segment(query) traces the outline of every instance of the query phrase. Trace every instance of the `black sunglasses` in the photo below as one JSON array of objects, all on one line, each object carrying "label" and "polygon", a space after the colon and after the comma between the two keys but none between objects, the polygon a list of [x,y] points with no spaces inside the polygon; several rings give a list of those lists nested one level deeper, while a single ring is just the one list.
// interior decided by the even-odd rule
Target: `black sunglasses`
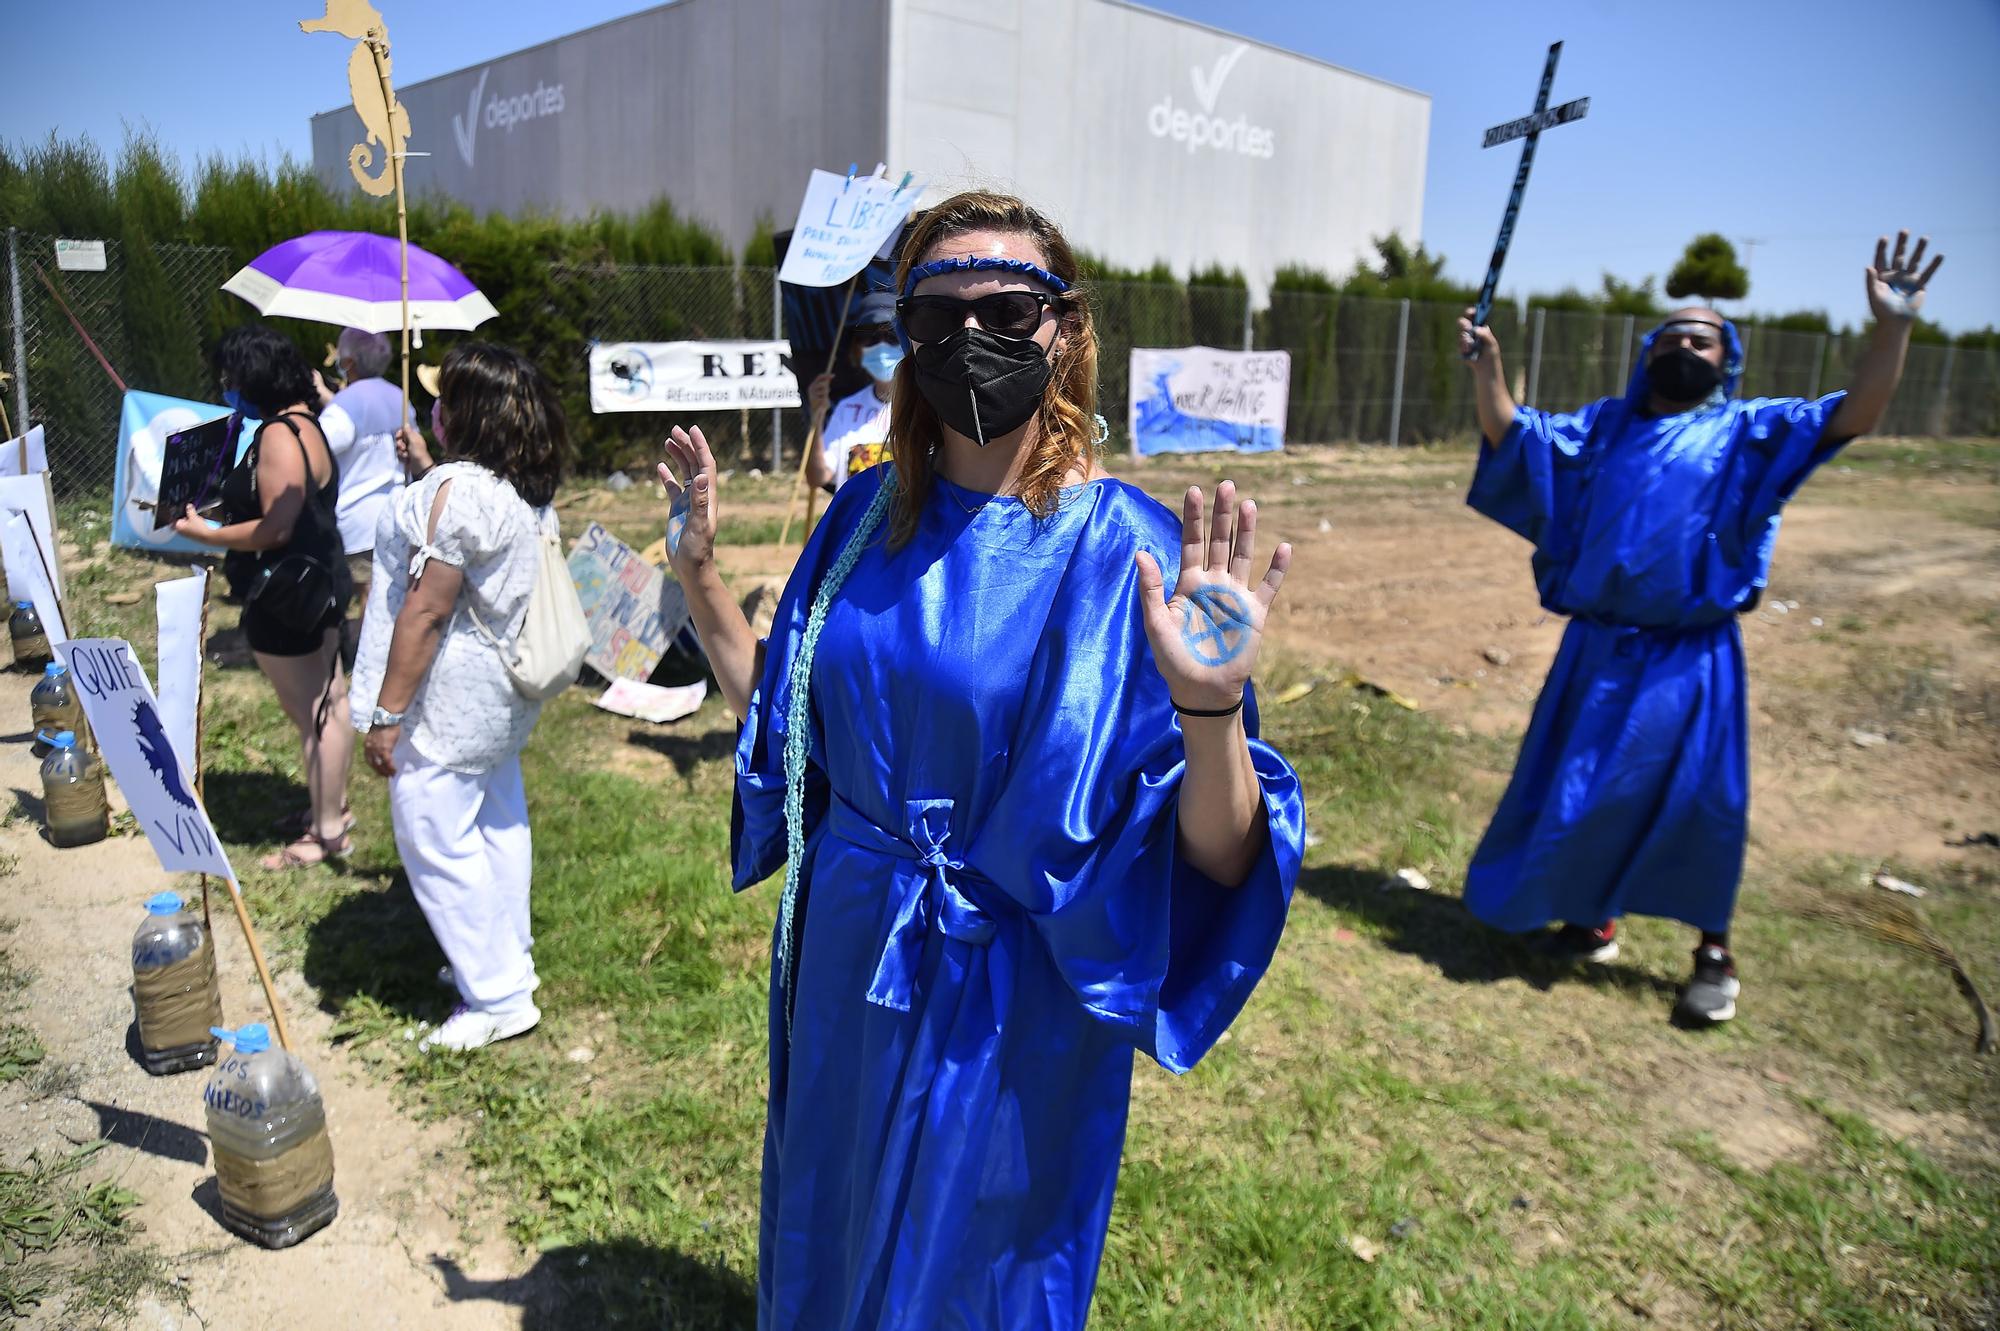
[{"label": "black sunglasses", "polygon": [[849,336],[856,346],[865,347],[878,344],[896,344],[899,340],[892,325],[865,325],[850,329]]},{"label": "black sunglasses", "polygon": [[1063,312],[1069,308],[1065,298],[1038,291],[1006,291],[971,299],[932,295],[903,297],[896,303],[905,331],[914,342],[940,342],[963,326],[969,312],[983,330],[1000,335],[1019,338],[1031,337],[1041,325],[1045,308]]}]

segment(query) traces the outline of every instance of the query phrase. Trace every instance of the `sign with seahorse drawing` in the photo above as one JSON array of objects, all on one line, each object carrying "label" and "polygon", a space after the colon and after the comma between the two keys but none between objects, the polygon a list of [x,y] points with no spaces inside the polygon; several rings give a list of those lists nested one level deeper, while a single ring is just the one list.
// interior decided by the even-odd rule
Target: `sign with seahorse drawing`
[{"label": "sign with seahorse drawing", "polygon": [[154,693],[128,642],[118,639],[73,639],[56,648],[74,681],[103,758],[165,871],[214,874],[234,881],[224,849],[194,787],[190,771],[167,732]]},{"label": "sign with seahorse drawing", "polygon": [[[326,0],[325,14],[319,19],[302,21],[299,26],[305,33],[332,32],[358,40],[347,65],[352,103],[366,130],[366,140],[349,150],[349,170],[363,191],[380,198],[394,192],[397,181],[397,159],[405,153],[410,131],[408,114],[392,90],[390,48],[383,17],[367,0]],[[381,159],[379,171],[369,172],[379,151]]]}]

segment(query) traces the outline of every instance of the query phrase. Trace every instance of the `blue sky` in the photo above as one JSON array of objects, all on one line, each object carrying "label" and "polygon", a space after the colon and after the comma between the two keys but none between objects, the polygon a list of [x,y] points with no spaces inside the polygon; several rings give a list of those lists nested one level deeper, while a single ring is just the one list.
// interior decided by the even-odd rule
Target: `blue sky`
[{"label": "blue sky", "polygon": [[[1518,155],[1516,146],[1480,150],[1482,129],[1529,110],[1547,43],[1566,41],[1552,100],[1592,97],[1588,119],[1545,135],[1502,289],[1594,288],[1603,269],[1628,279],[1664,274],[1687,240],[1701,230],[1762,241],[1749,251],[1753,310],[1825,309],[1840,323],[1865,316],[1860,273],[1876,235],[1901,225],[1927,231],[1948,257],[1925,313],[1954,330],[2000,322],[2000,155],[1991,138],[2000,113],[2000,0],[1933,0],[1895,7],[1876,0],[1760,0],[1732,5],[1641,3],[1637,0],[1395,0],[1152,0],[1155,7],[1418,89],[1434,99],[1423,237],[1469,283],[1481,276]],[[293,23],[318,11],[315,0],[209,0],[169,8],[153,0],[103,0],[83,11],[41,0],[7,0],[9,50],[31,53],[0,78],[0,138],[14,145],[55,131],[87,134],[114,151],[128,124],[148,126],[185,161],[213,152],[309,155],[308,117],[347,98],[336,38],[317,61]],[[388,10],[400,82],[413,82],[648,6],[631,0],[403,0]]]}]

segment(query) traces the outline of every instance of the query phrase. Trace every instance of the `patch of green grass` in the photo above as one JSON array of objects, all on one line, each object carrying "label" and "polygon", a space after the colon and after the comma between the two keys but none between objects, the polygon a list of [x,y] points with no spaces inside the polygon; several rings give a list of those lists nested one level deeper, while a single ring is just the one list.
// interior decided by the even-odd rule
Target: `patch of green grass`
[{"label": "patch of green grass", "polygon": [[[1971,1056],[1967,1009],[1937,965],[1800,911],[1802,899],[1861,887],[1859,861],[1761,862],[1746,885],[1735,936],[1746,985],[1742,1016],[1727,1029],[1691,1037],[1666,1024],[1694,936],[1672,922],[1630,920],[1617,964],[1564,971],[1469,918],[1456,895],[1514,745],[1467,734],[1336,679],[1280,704],[1306,666],[1275,660],[1262,675],[1263,733],[1299,767],[1313,842],[1277,962],[1225,1042],[1184,1079],[1138,1063],[1130,1132],[1093,1323],[1111,1327],[1589,1328],[1646,1322],[1665,1327],[1976,1327],[1992,1320],[2000,1163],[1949,1139],[1991,1144],[2000,1128],[1994,1061]],[[418,1055],[414,1042],[453,1002],[431,977],[442,960],[398,871],[382,785],[356,766],[357,849],[345,867],[245,879],[252,907],[283,964],[298,967],[337,1016],[339,1038],[426,1115],[450,1120],[515,1238],[540,1251],[562,1294],[548,1325],[736,1327],[752,1320],[773,887],[732,895],[726,868],[732,725],[716,703],[676,727],[652,728],[594,710],[577,690],[550,704],[524,759],[536,848],[533,912],[544,1024],[534,1035],[468,1055]],[[303,801],[296,740],[263,682],[248,669],[215,672],[209,712],[209,803],[240,865],[276,842],[269,820]],[[1992,872],[1904,869],[1933,888],[1923,911],[1974,966],[2000,953],[2000,883]],[[1776,1164],[1744,1145],[1737,1131],[1771,1118],[1793,1134]],[[736,506],[731,540],[774,540],[783,513]],[[1880,688],[1845,691],[1901,707],[1909,683],[1883,675]],[[1382,890],[1398,868],[1421,869],[1433,891]],[[782,478],[725,493],[782,506]],[[1203,471],[1143,473],[1157,494]]]},{"label": "patch of green grass", "polygon": [[185,1296],[167,1274],[164,1261],[151,1249],[134,1243],[129,1213],[143,1199],[110,1181],[88,1182],[80,1175],[103,1143],[94,1143],[50,1163],[34,1156],[20,1169],[0,1169],[0,1314],[17,1319],[60,1296],[66,1327],[124,1325],[141,1296],[151,1294],[186,1307]]}]

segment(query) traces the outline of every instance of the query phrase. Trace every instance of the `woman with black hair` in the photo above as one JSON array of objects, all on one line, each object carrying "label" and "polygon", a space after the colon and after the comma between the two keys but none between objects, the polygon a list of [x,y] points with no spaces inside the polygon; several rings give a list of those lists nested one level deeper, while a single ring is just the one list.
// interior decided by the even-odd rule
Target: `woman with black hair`
[{"label": "woman with black hair", "polygon": [[211,525],[190,506],[174,530],[193,541],[249,557],[241,628],[255,658],[301,737],[310,805],[287,825],[299,838],[262,862],[269,870],[303,867],[345,854],[350,849],[347,776],[353,741],[340,660],[340,628],[353,592],[336,519],[339,469],[310,405],[318,400],[310,366],[290,340],[264,324],[247,324],[226,332],[213,357],[224,399],[239,416],[261,420],[251,446],[220,486],[222,525]]},{"label": "woman with black hair", "polygon": [[364,731],[367,762],[388,780],[396,842],[414,894],[446,958],[461,1004],[422,1047],[467,1050],[523,1033],[539,1023],[529,910],[532,846],[519,756],[538,718],[541,704],[517,691],[505,664],[526,618],[543,536],[556,530],[551,505],[568,448],[564,414],[546,378],[518,352],[471,342],[454,348],[444,359],[432,422],[438,466],[414,427],[404,427],[398,445],[423,470],[386,506],[374,539],[374,569],[355,669],[350,711]]}]

